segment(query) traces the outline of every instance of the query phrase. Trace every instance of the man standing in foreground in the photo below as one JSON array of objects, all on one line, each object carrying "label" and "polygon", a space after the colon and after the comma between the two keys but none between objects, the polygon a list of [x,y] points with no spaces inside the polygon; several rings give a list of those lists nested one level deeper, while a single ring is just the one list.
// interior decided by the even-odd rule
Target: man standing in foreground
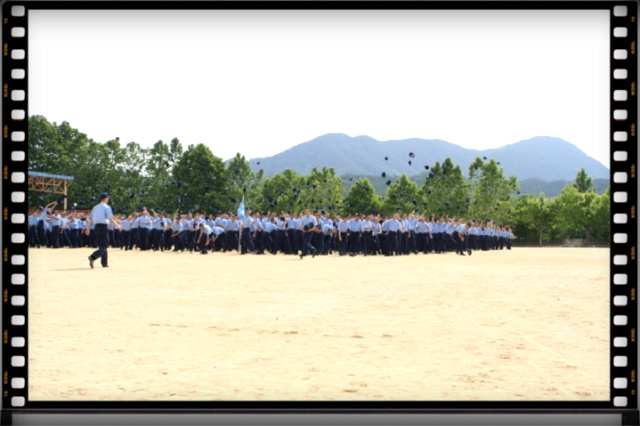
[{"label": "man standing in foreground", "polygon": [[100,197],[101,203],[93,207],[93,208],[89,218],[89,222],[85,232],[88,236],[91,225],[95,225],[95,231],[96,241],[98,249],[93,254],[89,256],[89,265],[93,270],[93,264],[96,259],[101,258],[102,267],[108,267],[108,255],[107,248],[109,243],[107,222],[111,222],[118,229],[122,229],[121,228],[117,221],[113,218],[113,214],[110,206],[107,205],[109,198],[109,194],[103,193]]}]

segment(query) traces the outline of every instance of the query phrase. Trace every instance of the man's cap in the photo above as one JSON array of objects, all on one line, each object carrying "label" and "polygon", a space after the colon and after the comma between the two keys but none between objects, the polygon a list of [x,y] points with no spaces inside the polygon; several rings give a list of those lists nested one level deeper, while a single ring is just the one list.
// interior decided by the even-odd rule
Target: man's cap
[{"label": "man's cap", "polygon": [[110,198],[110,195],[109,194],[105,192],[106,193],[102,193],[100,196],[100,198],[101,200],[105,198]]}]

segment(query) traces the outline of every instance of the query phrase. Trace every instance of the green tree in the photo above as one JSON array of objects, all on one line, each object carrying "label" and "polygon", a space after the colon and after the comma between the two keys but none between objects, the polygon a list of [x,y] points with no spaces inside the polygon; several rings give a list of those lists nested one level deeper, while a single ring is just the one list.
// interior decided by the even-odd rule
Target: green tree
[{"label": "green tree", "polygon": [[398,212],[409,213],[420,208],[423,202],[420,189],[417,183],[410,180],[404,172],[397,181],[389,186],[384,200],[382,205],[382,209],[385,214],[390,214]]},{"label": "green tree", "polygon": [[472,194],[469,207],[470,212],[470,216],[479,219],[492,219],[499,223],[509,224],[513,224],[513,215],[512,211],[513,201],[513,195],[519,188],[516,176],[504,177],[503,170],[493,158],[487,162],[478,156],[475,161],[469,166],[469,178],[471,182],[471,192]]},{"label": "green tree", "polygon": [[237,153],[235,157],[227,164],[226,171],[226,181],[229,188],[228,196],[241,200],[244,195],[246,203],[255,203],[261,196],[261,185],[263,181],[263,176],[264,172],[261,168],[256,174],[252,171],[249,163],[243,155]]},{"label": "green tree", "polygon": [[359,178],[356,182],[349,190],[344,202],[342,213],[354,214],[355,213],[362,213],[367,214],[380,211],[382,206],[382,201],[380,196],[376,194],[375,189],[369,179],[365,178]]},{"label": "green tree", "polygon": [[248,199],[250,204],[254,210],[267,211],[273,211],[298,212],[304,209],[303,202],[300,197],[302,192],[302,188],[306,181],[305,177],[297,174],[293,169],[287,169],[280,173],[265,179],[258,192],[255,199]]},{"label": "green tree", "polygon": [[442,165],[438,162],[431,168],[430,172],[427,176],[421,190],[424,199],[426,203],[426,208],[429,212],[438,213],[451,213],[454,215],[465,215],[468,211],[468,199],[470,195],[470,184],[465,180],[461,169],[458,165],[454,165],[450,158],[446,158]]},{"label": "green tree", "polygon": [[340,210],[343,199],[344,188],[342,180],[335,174],[335,170],[332,168],[323,167],[321,171],[314,167],[309,174],[305,177],[304,182],[299,189],[301,189],[298,202],[299,207],[303,210],[308,208],[315,212],[323,210],[328,211],[333,211]]},{"label": "green tree", "polygon": [[556,221],[556,204],[553,199],[546,199],[543,192],[537,197],[531,194],[524,194],[516,200],[514,208],[516,212],[516,223],[519,237],[524,237],[524,231],[533,231],[536,235],[539,245],[542,246],[544,236],[551,231]]},{"label": "green tree", "polygon": [[202,144],[190,145],[187,150],[180,158],[173,168],[173,179],[178,189],[177,205],[181,208],[210,214],[217,210],[230,211],[235,211],[240,200],[233,199],[228,194],[229,189],[225,177],[225,165],[221,158],[215,156],[208,147]]},{"label": "green tree", "polygon": [[606,190],[604,194],[598,195],[595,191],[581,192],[572,184],[568,184],[563,188],[562,192],[557,198],[559,215],[558,218],[558,227],[563,231],[565,236],[571,238],[586,238],[588,242],[600,239],[608,240],[610,231],[609,202],[609,189]]},{"label": "green tree", "polygon": [[595,191],[595,186],[594,186],[591,178],[589,177],[584,168],[582,168],[578,173],[575,180],[574,179],[573,185],[579,192],[584,193],[590,191]]}]

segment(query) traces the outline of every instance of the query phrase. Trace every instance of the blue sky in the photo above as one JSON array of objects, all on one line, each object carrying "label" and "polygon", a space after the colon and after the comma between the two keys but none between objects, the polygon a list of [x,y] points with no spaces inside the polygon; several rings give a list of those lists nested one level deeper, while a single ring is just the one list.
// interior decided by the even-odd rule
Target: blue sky
[{"label": "blue sky", "polygon": [[345,133],[351,136],[368,135],[379,140],[411,138],[441,139],[466,147],[480,149],[493,148],[537,136],[560,136],[609,167],[609,20],[608,11],[250,11],[64,11],[29,11],[29,115],[40,114],[52,121],[67,121],[99,142],[118,137],[123,143],[135,141],[146,147],[178,136],[184,146],[205,142],[217,156],[227,159],[240,152],[249,158],[269,156],[326,133]]}]

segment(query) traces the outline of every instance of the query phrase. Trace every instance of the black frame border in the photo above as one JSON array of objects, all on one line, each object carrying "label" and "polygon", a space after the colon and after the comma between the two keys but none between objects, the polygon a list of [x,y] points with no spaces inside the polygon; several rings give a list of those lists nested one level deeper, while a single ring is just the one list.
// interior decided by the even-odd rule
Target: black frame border
[{"label": "black frame border", "polygon": [[[3,170],[2,275],[3,370],[2,424],[10,424],[12,413],[116,413],[120,412],[153,413],[370,413],[406,414],[417,413],[550,413],[621,413],[624,424],[638,424],[637,397],[637,258],[637,138],[637,1],[433,1],[381,1],[368,3],[353,1],[267,2],[251,1],[239,3],[233,1],[211,2],[187,1],[183,2],[107,1],[86,2],[12,1],[2,3],[2,85]],[[485,10],[518,9],[556,10],[567,9],[601,9],[610,11],[610,90],[611,94],[610,117],[610,166],[611,224],[610,271],[611,318],[610,323],[610,401],[506,401],[306,402],[112,401],[96,402],[28,401],[28,285],[27,204],[12,198],[21,192],[26,196],[28,189],[27,179],[28,91],[28,11],[47,9],[204,9],[210,9],[408,9],[470,9]],[[12,28],[25,28],[25,37],[13,37]],[[614,37],[614,28],[627,28],[626,37]],[[627,316],[626,325],[614,325],[615,316]],[[615,366],[613,357],[627,357],[625,366]],[[614,70],[627,70],[627,78],[614,78]],[[614,194],[625,192],[626,202],[614,202]],[[25,379],[24,388],[13,388],[13,379]],[[24,79],[13,78],[15,69],[24,70]],[[14,110],[25,110],[24,120],[13,116]],[[22,337],[27,342],[22,346],[13,346],[14,339]],[[613,113],[618,110],[626,110],[628,118],[622,119]],[[618,101],[613,96],[626,90],[626,100]],[[19,49],[27,53],[23,59],[13,55]],[[627,51],[625,59],[617,59],[619,51]],[[626,298],[625,303],[613,302],[616,296]],[[22,91],[27,95],[21,101],[16,91]],[[625,234],[626,238],[619,243],[616,236]],[[626,14],[621,15],[620,6],[628,8]],[[620,160],[619,152],[626,152],[625,160]],[[24,324],[19,326],[19,317],[24,317]],[[18,303],[21,297],[25,297],[26,303]],[[25,361],[23,366],[18,362],[20,357]],[[622,347],[619,340],[627,341]],[[17,13],[23,7],[24,14]]]}]

